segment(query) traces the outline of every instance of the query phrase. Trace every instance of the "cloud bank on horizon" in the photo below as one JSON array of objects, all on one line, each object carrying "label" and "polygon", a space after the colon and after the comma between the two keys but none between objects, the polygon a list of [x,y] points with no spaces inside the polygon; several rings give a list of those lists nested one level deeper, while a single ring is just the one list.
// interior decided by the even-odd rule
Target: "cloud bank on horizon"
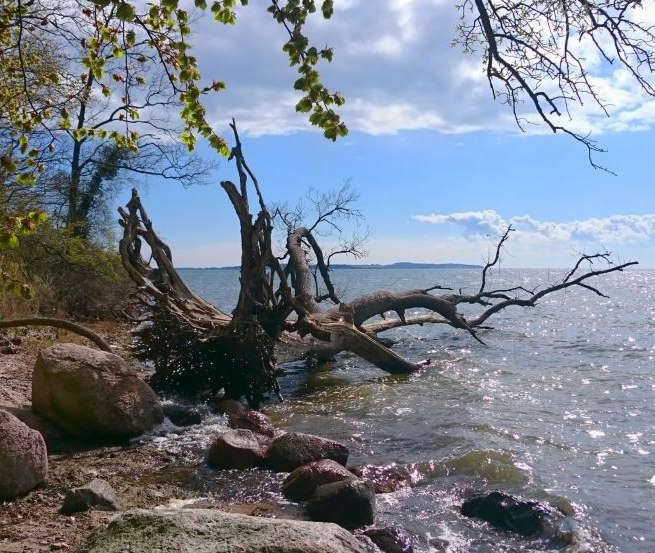
[{"label": "cloud bank on horizon", "polygon": [[555,241],[595,242],[610,245],[616,244],[655,242],[655,214],[631,215],[614,215],[607,217],[564,222],[540,221],[528,215],[504,218],[494,210],[484,210],[443,214],[419,214],[412,217],[416,221],[437,225],[450,224],[458,225],[464,232],[465,236],[476,237],[488,235],[499,236],[511,225],[518,233]]},{"label": "cloud bank on horizon", "polygon": [[[465,55],[460,48],[451,46],[459,14],[453,1],[399,0],[373,2],[362,0],[341,0],[335,3],[335,12],[331,20],[323,21],[317,16],[307,29],[313,44],[333,46],[335,54],[334,61],[319,68],[327,85],[344,93],[347,102],[341,113],[351,129],[373,135],[391,134],[406,130],[433,130],[445,133],[463,133],[486,130],[519,132],[509,108],[493,100],[483,69],[481,52]],[[212,21],[201,22],[193,38],[194,50],[204,74],[227,81],[228,89],[208,101],[209,117],[220,127],[226,127],[228,118],[235,117],[243,132],[252,136],[292,133],[310,128],[304,117],[294,112],[298,96],[291,88],[296,77],[280,49],[285,39],[284,31],[272,21],[269,14],[253,5],[239,11],[239,23],[233,28],[222,28],[218,33]],[[564,123],[576,132],[638,131],[651,128],[655,122],[655,102],[635,84],[626,70],[606,63],[591,44],[582,43],[578,46],[599,96],[608,107],[609,117],[591,101],[583,107],[576,106]],[[643,21],[655,23],[655,4],[643,6]],[[540,125],[527,125],[529,133],[551,132]],[[534,114],[528,118],[535,123],[539,118]]]},{"label": "cloud bank on horizon", "polygon": [[516,216],[505,218],[494,210],[484,210],[443,214],[420,214],[412,216],[413,221],[445,227],[452,237],[446,240],[456,242],[464,253],[477,249],[479,253],[483,247],[488,248],[500,238],[510,225],[514,229],[507,246],[511,252],[510,266],[537,267],[566,267],[573,258],[583,253],[595,253],[610,250],[621,261],[628,259],[639,261],[647,267],[652,267],[655,260],[652,255],[644,259],[643,254],[652,245],[655,249],[655,213],[639,215],[614,215],[606,217],[569,221],[541,221],[529,215]]}]

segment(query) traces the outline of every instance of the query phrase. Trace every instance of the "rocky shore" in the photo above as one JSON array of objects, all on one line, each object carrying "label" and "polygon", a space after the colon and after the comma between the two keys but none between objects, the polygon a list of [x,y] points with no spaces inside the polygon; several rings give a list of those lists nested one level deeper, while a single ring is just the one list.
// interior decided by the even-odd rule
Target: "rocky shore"
[{"label": "rocky shore", "polygon": [[[401,528],[375,526],[376,494],[393,492],[415,485],[409,469],[395,464],[348,466],[348,446],[322,437],[278,430],[264,414],[246,410],[239,402],[221,401],[202,412],[196,406],[167,402],[162,404],[130,364],[119,357],[80,345],[53,343],[71,339],[42,332],[16,340],[16,350],[0,358],[0,553],[59,551],[109,552],[113,551],[276,552],[370,552],[411,553],[416,538]],[[545,535],[553,542],[565,544],[575,537],[558,523],[563,514],[548,506],[500,495],[488,498],[474,498],[461,509],[501,530],[528,536]],[[193,441],[192,432],[205,417],[213,417],[217,426],[205,441]],[[192,437],[180,448],[163,447],[156,431]],[[116,327],[112,333],[118,354],[128,340],[127,328]]]}]

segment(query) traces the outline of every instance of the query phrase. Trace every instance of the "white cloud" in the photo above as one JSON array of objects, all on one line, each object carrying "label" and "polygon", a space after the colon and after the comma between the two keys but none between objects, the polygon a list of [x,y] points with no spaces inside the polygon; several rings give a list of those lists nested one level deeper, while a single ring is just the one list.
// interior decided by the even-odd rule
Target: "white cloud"
[{"label": "white cloud", "polygon": [[[343,91],[347,101],[343,114],[351,129],[373,134],[387,134],[410,129],[431,129],[452,134],[482,130],[517,130],[508,107],[492,99],[478,54],[467,55],[450,45],[458,19],[455,2],[443,0],[390,0],[375,2],[357,0],[336,2],[334,18],[326,22],[317,15],[307,29],[313,42],[319,46],[327,44],[334,47],[334,62],[320,67],[327,86]],[[207,18],[201,22],[191,40],[204,75],[226,81],[229,88],[209,101],[208,106],[211,120],[222,127],[234,115],[244,131],[253,134],[283,134],[309,128],[304,116],[295,112],[295,104],[299,96],[292,89],[296,76],[281,50],[286,34],[257,3],[239,10],[239,22],[233,28],[218,26]],[[589,43],[582,41],[576,46],[591,69],[591,78],[601,98],[607,102],[611,119],[587,97],[583,107],[572,106],[570,127],[581,133],[646,129],[655,124],[655,102],[636,86],[624,69],[608,66]],[[528,132],[549,132],[546,127],[527,125]],[[643,18],[655,17],[655,7],[643,9]],[[528,119],[537,123],[538,117],[533,114]],[[565,114],[563,123],[570,124]]]},{"label": "white cloud", "polygon": [[593,218],[564,222],[541,221],[527,215],[504,218],[492,209],[482,211],[460,212],[446,214],[413,215],[413,219],[420,222],[438,225],[451,224],[456,225],[462,229],[465,236],[478,238],[487,235],[498,236],[511,224],[520,240],[536,240],[584,244],[592,242],[610,246],[636,243],[655,242],[655,214],[631,215],[614,215],[602,218]]}]

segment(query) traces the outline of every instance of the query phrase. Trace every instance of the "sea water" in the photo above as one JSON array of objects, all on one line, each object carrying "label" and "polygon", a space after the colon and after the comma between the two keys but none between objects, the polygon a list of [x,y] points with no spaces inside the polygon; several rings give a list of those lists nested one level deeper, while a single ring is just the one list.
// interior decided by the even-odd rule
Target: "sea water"
[{"label": "sea water", "polygon": [[[577,525],[575,543],[555,550],[571,552],[655,552],[655,271],[633,269],[589,281],[609,298],[578,287],[547,296],[534,308],[511,307],[486,321],[493,329],[479,331],[486,346],[474,341],[467,333],[442,325],[408,326],[384,334],[395,342],[394,349],[411,360],[431,359],[431,365],[412,375],[388,375],[355,356],[345,353],[329,364],[290,363],[280,381],[286,401],[268,410],[280,428],[317,434],[347,443],[352,453],[348,464],[400,462],[410,467],[417,481],[414,489],[378,496],[377,524],[400,525],[419,538],[416,551],[480,552],[555,551],[549,542],[515,537],[491,530],[485,523],[464,518],[458,511],[462,501],[473,492],[501,489],[528,499],[547,500],[572,513]],[[344,300],[375,290],[398,290],[442,285],[474,294],[480,284],[479,270],[381,269],[340,269],[333,272],[338,292]],[[227,311],[235,307],[238,291],[237,270],[182,269],[182,277],[206,299]],[[567,271],[500,269],[491,274],[487,288],[538,288],[561,280]],[[463,311],[474,313],[477,308],[466,307]]]}]

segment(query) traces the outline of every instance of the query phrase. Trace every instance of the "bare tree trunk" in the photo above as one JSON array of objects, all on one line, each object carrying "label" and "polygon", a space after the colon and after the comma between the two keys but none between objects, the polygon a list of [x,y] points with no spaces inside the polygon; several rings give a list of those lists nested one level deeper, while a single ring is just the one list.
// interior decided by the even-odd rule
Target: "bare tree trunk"
[{"label": "bare tree trunk", "polygon": [[[245,397],[253,404],[259,403],[268,391],[276,389],[276,344],[285,360],[336,355],[339,351],[350,351],[389,373],[409,373],[424,365],[403,358],[376,339],[378,333],[404,325],[436,323],[463,330],[483,345],[476,331],[493,315],[511,306],[533,306],[546,295],[571,287],[580,287],[601,295],[600,291],[587,282],[591,278],[622,270],[637,262],[613,265],[607,252],[583,256],[561,282],[533,292],[522,287],[487,290],[487,272],[500,262],[501,251],[513,228],[509,227],[498,243],[494,258],[483,267],[480,286],[476,294],[432,293],[441,286],[396,292],[380,291],[360,296],[347,303],[339,300],[331,280],[329,267],[313,231],[319,222],[326,221],[324,212],[314,225],[294,227],[285,220],[288,229],[286,251],[279,258],[272,250],[273,223],[256,178],[245,161],[236,127],[232,124],[236,144],[232,152],[239,177],[239,185],[224,180],[221,184],[231,202],[240,224],[241,248],[240,292],[237,306],[231,317],[206,302],[188,289],[174,268],[170,249],[158,238],[135,190],[126,210],[120,210],[125,235],[120,243],[120,252],[126,269],[138,286],[140,298],[153,312],[153,324],[141,333],[140,355],[154,361],[158,372],[155,381],[163,386],[187,393],[224,388],[229,397]],[[461,303],[482,306],[482,312],[466,319],[457,309]],[[251,216],[248,195],[248,182],[255,190],[259,211],[256,217]],[[155,267],[141,257],[141,240],[148,244]],[[319,274],[328,293],[319,298],[314,279]],[[323,310],[321,302],[329,299],[334,306]],[[592,263],[603,263],[605,268],[592,270]],[[395,318],[373,319],[394,312]],[[581,268],[583,263],[590,266],[585,273]],[[407,317],[407,311],[421,309]],[[281,259],[289,260],[282,268]]]}]

